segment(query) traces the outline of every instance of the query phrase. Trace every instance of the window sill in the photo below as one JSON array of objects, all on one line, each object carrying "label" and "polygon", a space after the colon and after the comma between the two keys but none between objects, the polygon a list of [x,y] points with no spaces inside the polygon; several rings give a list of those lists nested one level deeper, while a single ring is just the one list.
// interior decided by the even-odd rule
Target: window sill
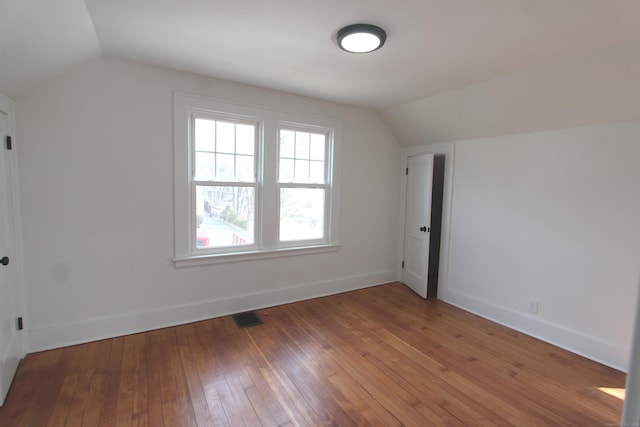
[{"label": "window sill", "polygon": [[198,255],[172,259],[176,268],[204,265],[241,262],[295,256],[335,252],[340,249],[340,245],[336,244],[313,246],[267,250],[218,254]]}]

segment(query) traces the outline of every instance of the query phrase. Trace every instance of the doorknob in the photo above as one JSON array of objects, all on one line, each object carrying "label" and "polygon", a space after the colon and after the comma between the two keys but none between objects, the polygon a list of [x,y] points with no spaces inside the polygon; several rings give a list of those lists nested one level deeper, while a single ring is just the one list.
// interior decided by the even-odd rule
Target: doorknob
[{"label": "doorknob", "polygon": [[2,264],[4,266],[8,265],[10,261],[8,257],[6,256],[5,256],[1,259],[0,260],[0,264]]},{"label": "doorknob", "polygon": [[422,232],[426,232],[427,231],[427,227],[425,225],[424,227],[420,227],[420,231]]}]

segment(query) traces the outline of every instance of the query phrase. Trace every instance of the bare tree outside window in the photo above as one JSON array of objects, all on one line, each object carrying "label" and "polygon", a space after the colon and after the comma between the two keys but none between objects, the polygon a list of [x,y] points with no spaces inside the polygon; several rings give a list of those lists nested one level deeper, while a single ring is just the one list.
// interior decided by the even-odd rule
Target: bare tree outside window
[{"label": "bare tree outside window", "polygon": [[204,117],[194,117],[194,169],[196,228],[196,249],[249,245],[255,244],[256,168],[255,156],[256,144],[256,124],[220,120]]}]

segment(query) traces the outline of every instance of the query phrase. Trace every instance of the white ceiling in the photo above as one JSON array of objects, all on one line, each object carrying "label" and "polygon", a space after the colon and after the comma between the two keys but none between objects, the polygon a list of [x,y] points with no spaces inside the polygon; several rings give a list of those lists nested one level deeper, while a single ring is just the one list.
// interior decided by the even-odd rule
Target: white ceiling
[{"label": "white ceiling", "polygon": [[[382,109],[435,95],[511,73],[538,67],[576,55],[640,37],[640,0],[230,0],[23,0],[0,0],[0,91],[12,97],[51,77],[99,56],[116,58],[245,83],[369,108]],[[348,54],[336,47],[334,35],[342,26],[360,22],[378,24],[387,30],[388,40],[381,50],[365,55]]]}]

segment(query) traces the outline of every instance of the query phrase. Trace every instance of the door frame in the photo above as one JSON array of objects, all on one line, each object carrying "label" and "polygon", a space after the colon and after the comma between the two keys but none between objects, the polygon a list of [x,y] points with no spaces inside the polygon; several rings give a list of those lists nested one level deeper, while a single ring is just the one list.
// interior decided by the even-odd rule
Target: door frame
[{"label": "door frame", "polygon": [[444,178],[441,237],[438,285],[438,299],[444,299],[447,291],[449,272],[449,256],[453,183],[453,176],[455,152],[455,146],[452,142],[443,144],[430,144],[405,148],[401,150],[399,172],[401,173],[400,208],[398,229],[396,281],[401,281],[403,276],[402,265],[404,250],[404,242],[407,193],[407,177],[405,173],[409,157],[424,154],[445,155],[445,174]]},{"label": "door frame", "polygon": [[[20,203],[17,132],[16,111],[15,103],[12,99],[0,94],[0,111],[7,115],[8,121],[8,133],[12,138],[12,149],[7,152],[8,156],[9,182],[12,201],[13,227],[12,231],[14,239],[14,255],[11,259],[11,263],[14,267],[18,300],[18,312],[23,318],[23,330],[17,335],[20,342],[20,359],[24,358],[27,353],[27,325],[28,319],[25,319],[26,307],[25,273],[24,264],[24,257]],[[5,145],[5,140],[0,143]],[[0,147],[2,150],[6,147]]]}]

